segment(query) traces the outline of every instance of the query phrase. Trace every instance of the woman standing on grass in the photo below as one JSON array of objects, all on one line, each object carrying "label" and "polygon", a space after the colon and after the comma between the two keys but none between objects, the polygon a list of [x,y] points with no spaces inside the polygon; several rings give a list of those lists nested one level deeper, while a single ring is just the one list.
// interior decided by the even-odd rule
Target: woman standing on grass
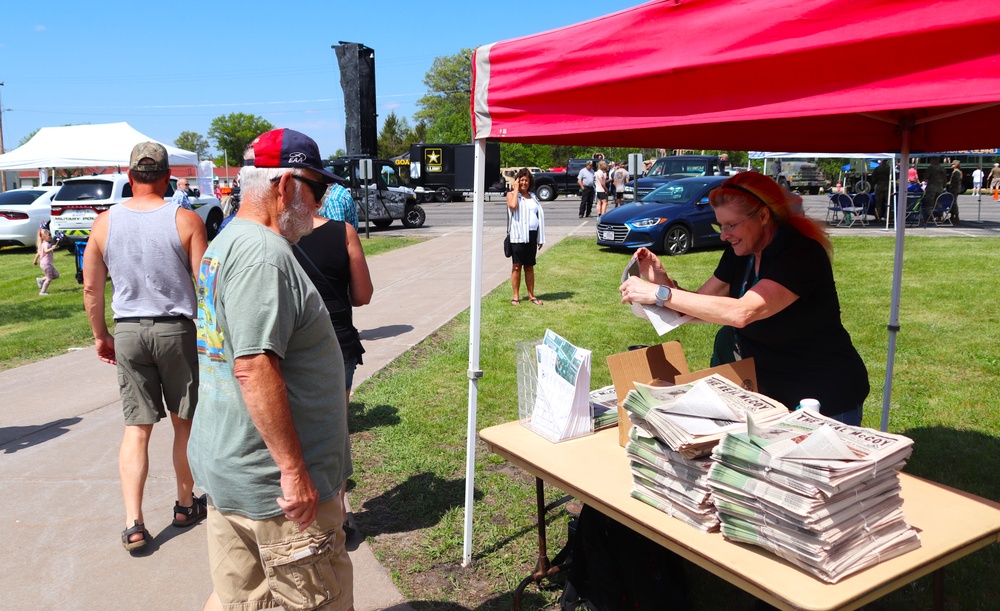
[{"label": "woman standing on grass", "polygon": [[508,221],[512,255],[512,264],[511,281],[513,292],[511,304],[516,306],[520,304],[520,290],[522,267],[529,301],[536,305],[542,305],[542,301],[535,296],[534,273],[537,251],[541,249],[544,243],[544,214],[542,208],[533,191],[533,176],[527,168],[520,168],[514,179],[515,189],[507,193]]},{"label": "woman standing on grass", "polygon": [[822,414],[850,425],[861,425],[862,405],[870,390],[866,368],[842,323],[830,256],[831,245],[822,225],[806,217],[795,205],[796,197],[764,174],[746,171],[730,178],[709,195],[724,240],[729,244],[712,276],[696,291],[684,291],[669,277],[659,259],[644,247],[637,252],[642,277],[633,277],[620,286],[623,302],[660,305],[724,327],[717,338],[712,365],[753,356],[760,392],[792,407],[805,397],[819,399]]}]

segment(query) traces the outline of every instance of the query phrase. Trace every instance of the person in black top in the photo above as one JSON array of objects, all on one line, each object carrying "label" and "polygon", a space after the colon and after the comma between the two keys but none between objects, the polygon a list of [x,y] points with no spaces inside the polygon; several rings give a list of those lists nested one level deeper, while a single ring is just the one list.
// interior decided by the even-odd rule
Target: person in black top
[{"label": "person in black top", "polygon": [[300,265],[310,278],[323,298],[338,338],[344,358],[345,368],[345,382],[348,406],[355,367],[363,362],[361,356],[364,352],[357,329],[353,325],[353,308],[369,304],[373,293],[373,284],[359,237],[353,226],[343,221],[334,221],[316,214],[312,233],[302,237],[295,246],[294,253]]},{"label": "person in black top", "polygon": [[717,342],[713,363],[754,357],[759,391],[791,407],[804,398],[819,399],[822,414],[852,425],[861,425],[863,403],[870,391],[867,370],[842,323],[830,257],[831,245],[821,224],[803,215],[794,195],[763,174],[748,172],[731,177],[709,195],[724,241],[729,243],[713,275],[696,292],[682,290],[668,275],[659,259],[645,248],[637,252],[642,277],[633,277],[621,285],[622,301],[660,305],[724,327]]}]

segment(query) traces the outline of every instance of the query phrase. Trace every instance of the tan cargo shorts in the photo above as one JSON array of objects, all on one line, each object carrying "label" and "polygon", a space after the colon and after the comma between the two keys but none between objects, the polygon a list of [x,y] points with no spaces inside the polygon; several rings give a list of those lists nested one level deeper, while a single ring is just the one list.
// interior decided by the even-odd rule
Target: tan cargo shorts
[{"label": "tan cargo shorts", "polygon": [[209,561],[212,580],[216,592],[226,610],[253,611],[280,606],[288,611],[302,611],[316,609],[327,611],[346,611],[353,606],[353,569],[345,547],[346,537],[343,527],[343,510],[338,498],[320,503],[317,518],[304,532],[299,532],[295,523],[282,516],[261,520],[256,520],[232,513],[222,513],[210,504],[207,519]]}]

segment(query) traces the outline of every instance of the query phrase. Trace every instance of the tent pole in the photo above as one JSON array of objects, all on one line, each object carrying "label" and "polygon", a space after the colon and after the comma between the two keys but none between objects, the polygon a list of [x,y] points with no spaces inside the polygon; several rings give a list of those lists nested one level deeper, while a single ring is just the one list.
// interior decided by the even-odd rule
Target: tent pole
[{"label": "tent pole", "polygon": [[884,432],[888,431],[892,386],[897,334],[899,330],[899,313],[901,294],[901,283],[903,260],[905,225],[907,204],[905,179],[907,172],[902,169],[908,168],[912,125],[902,122],[902,138],[897,196],[895,204],[895,222],[896,234],[890,315],[888,328],[889,338],[883,398],[882,416],[880,430]]},{"label": "tent pole", "polygon": [[476,139],[475,145],[473,228],[472,260],[471,267],[469,358],[467,374],[469,382],[467,425],[465,506],[464,523],[463,557],[462,566],[467,567],[472,561],[473,508],[474,500],[477,418],[478,382],[484,373],[479,369],[482,280],[484,203],[486,151],[486,139]]}]

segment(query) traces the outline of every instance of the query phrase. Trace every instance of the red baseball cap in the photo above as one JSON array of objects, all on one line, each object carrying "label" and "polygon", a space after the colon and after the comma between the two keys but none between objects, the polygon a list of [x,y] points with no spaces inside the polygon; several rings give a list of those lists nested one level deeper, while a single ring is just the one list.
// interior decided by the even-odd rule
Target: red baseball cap
[{"label": "red baseball cap", "polygon": [[313,139],[300,132],[284,127],[266,132],[255,138],[245,151],[244,166],[263,168],[306,168],[317,172],[322,175],[327,183],[340,182],[339,178],[325,168],[316,143]]}]

